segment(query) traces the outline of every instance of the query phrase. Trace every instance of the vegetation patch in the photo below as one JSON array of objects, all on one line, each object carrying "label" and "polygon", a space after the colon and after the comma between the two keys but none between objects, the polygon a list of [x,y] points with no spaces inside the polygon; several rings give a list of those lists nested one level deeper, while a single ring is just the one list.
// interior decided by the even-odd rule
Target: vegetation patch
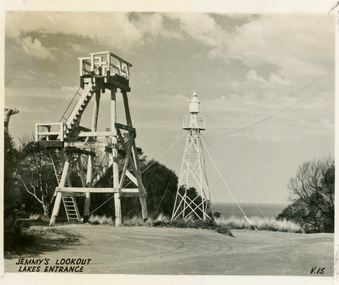
[{"label": "vegetation patch", "polygon": [[34,242],[34,237],[26,232],[30,224],[18,221],[15,217],[11,216],[4,219],[4,246],[5,258],[7,253],[19,253],[23,251],[28,247]]},{"label": "vegetation patch", "polygon": [[214,220],[217,225],[223,225],[228,227],[231,229],[244,229],[261,230],[276,231],[283,232],[300,233],[304,232],[301,226],[293,221],[287,220],[277,220],[273,218],[269,218],[253,217],[250,218],[250,222],[243,217],[230,216],[229,218],[225,218],[221,217]]},{"label": "vegetation patch", "polygon": [[145,226],[162,227],[185,228],[206,229],[215,231],[222,234],[234,237],[228,226],[224,225],[219,225],[214,221],[211,220],[207,221],[203,221],[196,219],[191,218],[193,217],[182,219],[178,219],[173,221],[167,216],[161,214],[155,219],[150,218],[144,221],[139,217],[135,216],[123,222],[125,226]]},{"label": "vegetation patch", "polygon": [[325,160],[316,160],[306,162],[300,165],[295,176],[291,178],[288,187],[290,191],[292,203],[279,214],[277,218],[279,220],[283,220],[285,219],[293,221],[301,225],[305,232],[310,233],[319,232],[326,232],[333,233],[334,231],[335,194],[335,164],[334,159],[329,158]]},{"label": "vegetation patch", "polygon": [[285,232],[298,233],[303,233],[304,231],[300,225],[290,220],[278,220],[271,218],[251,217],[250,222],[244,218],[233,216],[226,218],[221,217],[214,220],[204,221],[191,218],[172,220],[166,215],[161,214],[155,219],[150,218],[145,221],[143,221],[141,217],[135,216],[123,222],[125,226],[145,226],[164,227],[187,228],[194,228],[214,230],[219,233],[228,235],[233,237],[231,230],[234,229],[240,229],[261,230]]},{"label": "vegetation patch", "polygon": [[[13,258],[17,256],[22,256],[26,255],[31,256],[35,256],[45,252],[59,250],[66,247],[79,244],[79,241],[81,236],[62,229],[51,228],[46,226],[46,222],[37,220],[17,220],[14,218],[5,218],[4,237],[4,258]],[[36,225],[37,222],[41,222],[45,223],[43,227],[42,224]]]},{"label": "vegetation patch", "polygon": [[114,222],[112,218],[110,217],[105,216],[107,215],[101,216],[95,215],[91,215],[88,221],[90,224],[99,225],[114,225]]}]

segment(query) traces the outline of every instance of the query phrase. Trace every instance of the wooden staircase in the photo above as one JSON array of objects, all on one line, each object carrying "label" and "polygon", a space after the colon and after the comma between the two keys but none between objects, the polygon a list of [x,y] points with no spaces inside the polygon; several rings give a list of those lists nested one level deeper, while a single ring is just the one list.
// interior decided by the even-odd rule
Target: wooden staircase
[{"label": "wooden staircase", "polygon": [[62,198],[66,214],[68,221],[76,221],[80,222],[81,220],[80,214],[79,212],[75,198],[76,197],[68,196],[63,196]]},{"label": "wooden staircase", "polygon": [[65,136],[66,138],[71,136],[75,133],[80,121],[81,117],[92,97],[94,93],[90,91],[92,90],[93,85],[89,82],[83,90],[81,97],[80,97],[78,102],[71,113],[66,122],[66,127]]}]

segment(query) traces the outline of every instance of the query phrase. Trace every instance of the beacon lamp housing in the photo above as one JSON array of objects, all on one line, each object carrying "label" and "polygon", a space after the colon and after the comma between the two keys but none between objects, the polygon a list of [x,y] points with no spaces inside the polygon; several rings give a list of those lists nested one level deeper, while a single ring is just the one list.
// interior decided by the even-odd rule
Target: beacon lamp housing
[{"label": "beacon lamp housing", "polygon": [[199,113],[200,111],[200,102],[197,97],[196,94],[195,94],[189,102],[189,112],[192,113]]}]

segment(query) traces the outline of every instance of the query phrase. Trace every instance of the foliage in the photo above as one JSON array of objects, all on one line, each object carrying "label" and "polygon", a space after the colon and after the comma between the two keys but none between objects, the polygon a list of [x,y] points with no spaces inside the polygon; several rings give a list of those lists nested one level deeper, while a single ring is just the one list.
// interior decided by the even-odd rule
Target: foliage
[{"label": "foliage", "polygon": [[[186,188],[184,185],[179,188],[179,193],[181,197],[185,197],[186,201],[190,204],[190,207],[184,207],[187,209],[180,208],[179,213],[182,211],[182,214],[186,217],[191,215],[192,214],[196,218],[200,219],[204,219],[204,213],[202,209],[204,208],[205,209],[205,213],[210,217],[214,216],[214,214],[211,207],[210,201],[206,201],[206,199],[203,203],[203,199],[202,197],[197,191],[194,187],[192,187]],[[194,211],[193,213],[192,209],[193,207]],[[183,205],[180,206],[183,207]]]},{"label": "foliage", "polygon": [[123,226],[152,226],[154,222],[154,220],[153,218],[149,218],[145,221],[139,216],[133,216],[133,217],[125,219],[123,224],[125,225]]},{"label": "foliage", "polygon": [[148,210],[152,217],[155,217],[158,213],[162,213],[165,215],[171,215],[177,189],[178,179],[174,171],[169,169],[157,161],[151,160],[145,166],[145,170],[142,175],[143,183],[147,191],[147,204]]},{"label": "foliage", "polygon": [[[105,215],[109,217],[114,217],[114,199],[112,194],[105,194],[95,195],[93,192],[91,195],[91,208],[96,209],[95,212],[96,215]],[[140,213],[140,203],[138,198],[132,198],[120,197],[121,203],[122,216],[132,216]],[[113,187],[113,176],[112,165],[94,186],[99,187]],[[121,172],[122,172],[126,154],[121,144],[122,143],[118,143],[118,155],[119,177],[121,177]],[[139,163],[142,168],[146,162],[146,157],[143,152],[141,148],[137,148],[137,155],[139,159]],[[99,156],[94,159],[96,167],[100,169],[100,163],[103,163]],[[125,181],[124,187],[130,186],[131,182],[126,176]],[[129,166],[129,171],[133,172],[131,166]],[[83,170],[86,171],[86,165]]]},{"label": "foliage", "polygon": [[31,213],[29,216],[29,220],[32,221],[38,221],[45,222],[49,222],[49,219],[44,216],[40,214]]},{"label": "foliage", "polygon": [[[20,147],[16,152],[15,160],[6,168],[9,174],[13,174],[17,191],[17,198],[10,201],[18,201],[21,199],[26,205],[27,212],[39,213],[43,213],[45,219],[49,217],[52,204],[54,200],[53,194],[58,184],[55,174],[57,172],[60,177],[63,163],[63,151],[61,150],[41,147],[41,145],[34,142],[34,138],[26,136],[21,141]],[[154,217],[160,213],[164,213],[164,215],[171,215],[177,189],[178,178],[174,172],[159,162],[154,160],[148,161],[141,148],[137,148],[137,155],[139,159],[143,183],[147,193],[147,206],[150,217]],[[113,194],[103,194],[97,195],[93,193],[91,196],[91,208],[96,215],[105,215],[110,218],[114,216],[114,199],[111,199]],[[141,210],[139,198],[121,197],[122,216],[127,219],[140,214]],[[73,187],[82,187],[82,182],[78,173],[78,164],[77,155],[70,160],[70,173],[69,178]],[[97,183],[95,187],[112,187],[113,181],[111,167],[101,178]],[[122,172],[124,158],[126,154],[120,145],[118,153],[119,171]],[[87,161],[86,157],[82,157],[81,161],[83,172],[86,173],[87,169]],[[95,169],[100,167],[100,163],[102,163],[102,157],[95,157],[94,161]],[[83,210],[83,198],[77,198],[80,212]],[[128,187],[131,181],[126,177],[125,185],[122,187]],[[192,189],[192,193],[197,196],[195,189]],[[11,170],[10,166],[15,166],[15,171]],[[102,206],[108,199],[109,201]]]},{"label": "foliage", "polygon": [[7,252],[12,252],[19,251],[24,247],[28,245],[32,242],[32,237],[26,234],[24,230],[28,228],[28,224],[24,224],[18,220],[16,216],[12,215],[13,216],[8,216],[4,218],[4,251]]},{"label": "foliage", "polygon": [[[23,223],[14,218],[10,219],[5,219],[4,236],[4,254],[5,258],[13,258],[18,255],[23,256],[36,256],[40,254],[65,248],[71,245],[75,245],[79,242],[80,235],[72,233],[66,230],[47,227],[45,223],[38,223],[34,220],[28,220]],[[35,227],[28,227],[31,225],[35,225]]]},{"label": "foliage", "polygon": [[[19,156],[18,171],[17,175],[21,189],[26,195],[22,195],[28,200],[34,200],[35,205],[40,205],[43,211],[43,214],[46,218],[49,217],[50,208],[53,202],[54,198],[53,196],[55,188],[58,184],[55,175],[53,164],[60,159],[60,154],[55,150],[46,149],[39,146],[39,144],[34,143],[33,138],[27,138],[27,137],[21,141],[21,146]],[[36,212],[36,208],[29,210]]]},{"label": "foliage", "polygon": [[208,220],[204,221],[191,217],[183,219],[178,219],[173,221],[167,216],[161,213],[154,219],[150,218],[146,221],[144,221],[139,217],[135,216],[124,223],[125,226],[145,226],[162,227],[185,228],[206,229],[215,231],[219,233],[234,237],[228,225],[219,224],[212,220]]},{"label": "foliage", "polygon": [[334,232],[334,195],[335,173],[334,159],[328,159],[324,161],[319,160],[306,162],[299,167],[295,177],[291,177],[288,187],[292,195],[291,196],[292,203],[279,214],[277,220],[286,219],[299,223],[306,232]]},{"label": "foliage", "polygon": [[17,182],[16,175],[17,171],[18,153],[16,149],[14,144],[13,139],[9,134],[5,132],[4,139],[4,209],[5,217],[10,216],[14,213],[14,210],[20,208],[21,202],[21,196],[17,186]]},{"label": "foliage", "polygon": [[95,224],[106,225],[104,224],[110,225],[114,225],[114,223],[111,217],[107,217],[106,215],[102,216],[95,215],[91,215],[89,219],[89,223],[91,224]]},{"label": "foliage", "polygon": [[[147,206],[150,217],[153,217],[162,212],[167,215],[170,215],[172,210],[177,188],[178,179],[174,172],[159,162],[154,160],[147,161],[146,157],[143,154],[142,150],[138,147],[138,155],[140,160],[143,184],[147,192]],[[122,216],[127,219],[131,219],[132,217],[140,215],[141,211],[140,203],[138,198],[128,197],[121,197]],[[92,208],[95,209],[113,196],[111,194],[101,195],[93,195],[92,193],[91,204]],[[114,199],[111,200],[95,212],[95,214],[111,216],[114,211]],[[105,174],[96,186],[100,187],[112,187],[112,181],[113,181],[111,168],[106,176]],[[129,186],[130,181],[126,178],[125,186]],[[121,161],[123,161],[121,157],[124,153],[120,151],[119,156]],[[120,164],[120,171],[122,168]]]},{"label": "foliage", "polygon": [[277,220],[273,218],[263,218],[254,216],[250,218],[251,225],[244,217],[229,216],[231,217],[225,218],[222,217],[215,219],[216,224],[228,226],[231,229],[252,229],[274,231],[285,232],[300,233],[304,232],[300,225],[292,221],[284,220]]},{"label": "foliage", "polygon": [[19,160],[19,153],[15,146],[13,139],[5,129],[4,136],[4,190],[4,227],[4,252],[21,250],[19,249],[23,246],[30,243],[31,238],[24,233],[24,230],[29,226],[18,221],[18,218],[21,213],[21,210],[23,210],[21,193],[20,193],[17,181],[17,164]]}]

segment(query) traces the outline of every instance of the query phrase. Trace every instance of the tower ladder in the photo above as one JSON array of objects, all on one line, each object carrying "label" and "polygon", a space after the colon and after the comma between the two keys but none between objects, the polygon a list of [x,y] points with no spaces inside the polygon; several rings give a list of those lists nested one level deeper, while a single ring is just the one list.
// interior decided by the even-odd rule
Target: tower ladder
[{"label": "tower ladder", "polygon": [[62,199],[66,214],[68,221],[81,221],[81,219],[77,204],[74,196],[62,196]]}]

